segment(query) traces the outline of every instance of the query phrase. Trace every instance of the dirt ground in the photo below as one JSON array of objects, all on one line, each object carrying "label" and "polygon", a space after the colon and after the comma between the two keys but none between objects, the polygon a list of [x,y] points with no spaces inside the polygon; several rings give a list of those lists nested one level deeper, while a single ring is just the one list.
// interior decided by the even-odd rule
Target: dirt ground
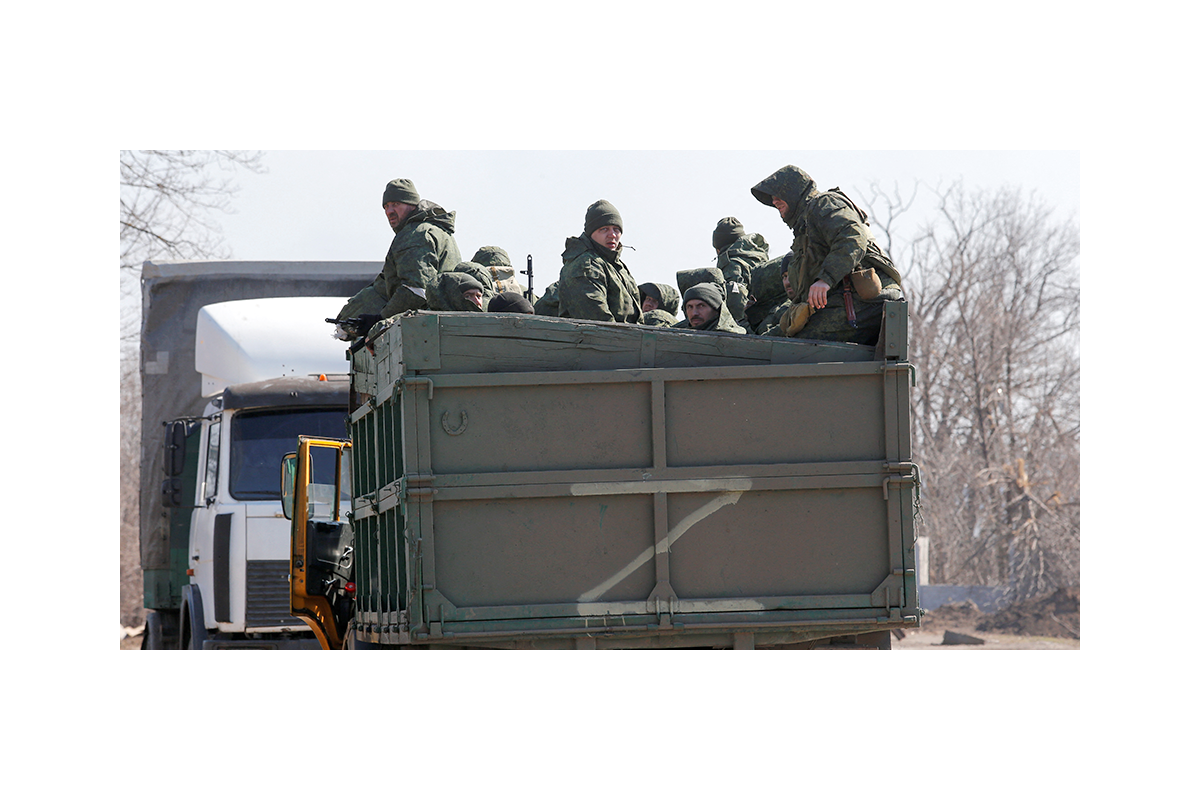
[{"label": "dirt ground", "polygon": [[961,650],[985,649],[1080,649],[1080,594],[1078,588],[1069,588],[1017,604],[991,614],[984,613],[972,602],[948,604],[925,614],[918,630],[906,630],[903,638],[893,638],[893,649],[928,649],[937,648]]},{"label": "dirt ground", "polygon": [[[991,614],[985,614],[972,602],[950,604],[929,612],[923,617],[920,629],[906,631],[902,638],[893,638],[893,649],[934,649],[979,650],[1080,649],[1080,600],[1078,588],[1070,588],[1018,604]],[[122,628],[120,650],[140,650],[142,639],[140,628]]]}]

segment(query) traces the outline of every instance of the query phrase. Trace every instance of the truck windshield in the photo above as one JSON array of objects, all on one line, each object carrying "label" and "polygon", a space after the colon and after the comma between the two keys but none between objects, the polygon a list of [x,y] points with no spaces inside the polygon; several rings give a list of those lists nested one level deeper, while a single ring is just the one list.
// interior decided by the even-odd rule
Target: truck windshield
[{"label": "truck windshield", "polygon": [[[290,411],[244,412],[234,415],[231,427],[230,494],[237,500],[279,500],[280,478],[280,464],[284,454],[296,451],[298,435],[343,439],[347,438],[344,409],[299,409]],[[314,464],[319,473],[329,472],[332,476],[333,451],[326,451],[317,457],[329,459],[330,465]]]}]

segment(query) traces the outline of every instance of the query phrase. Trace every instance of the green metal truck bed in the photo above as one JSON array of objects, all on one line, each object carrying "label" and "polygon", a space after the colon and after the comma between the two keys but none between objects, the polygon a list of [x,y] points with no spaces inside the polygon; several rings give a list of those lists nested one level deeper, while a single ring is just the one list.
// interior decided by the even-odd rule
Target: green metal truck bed
[{"label": "green metal truck bed", "polygon": [[654,647],[795,646],[918,624],[913,524],[916,469],[912,463],[905,303],[888,303],[881,348],[516,315],[422,312],[401,318],[355,361],[355,395],[366,402],[352,412],[356,603],[353,633],[359,641],[389,645],[516,647]]}]

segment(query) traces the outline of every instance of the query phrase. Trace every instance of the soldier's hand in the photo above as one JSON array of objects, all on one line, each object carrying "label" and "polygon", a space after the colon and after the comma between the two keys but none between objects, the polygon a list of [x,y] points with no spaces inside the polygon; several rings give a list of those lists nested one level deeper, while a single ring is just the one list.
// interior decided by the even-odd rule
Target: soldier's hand
[{"label": "soldier's hand", "polygon": [[818,310],[824,308],[827,303],[827,297],[830,286],[822,280],[818,280],[811,285],[808,296],[808,304],[814,310]]}]

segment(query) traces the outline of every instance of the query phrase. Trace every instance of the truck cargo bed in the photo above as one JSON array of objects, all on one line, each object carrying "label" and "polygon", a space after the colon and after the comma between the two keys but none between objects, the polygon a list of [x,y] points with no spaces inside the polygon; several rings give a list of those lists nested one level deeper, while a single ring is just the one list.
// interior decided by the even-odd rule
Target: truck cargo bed
[{"label": "truck cargo bed", "polygon": [[353,411],[355,567],[358,609],[352,627],[358,641],[388,645],[558,647],[804,646],[819,640],[918,625],[913,524],[916,469],[912,463],[905,303],[888,303],[880,347],[588,322],[534,316],[422,312],[401,318],[355,361],[355,390],[363,404]]}]

